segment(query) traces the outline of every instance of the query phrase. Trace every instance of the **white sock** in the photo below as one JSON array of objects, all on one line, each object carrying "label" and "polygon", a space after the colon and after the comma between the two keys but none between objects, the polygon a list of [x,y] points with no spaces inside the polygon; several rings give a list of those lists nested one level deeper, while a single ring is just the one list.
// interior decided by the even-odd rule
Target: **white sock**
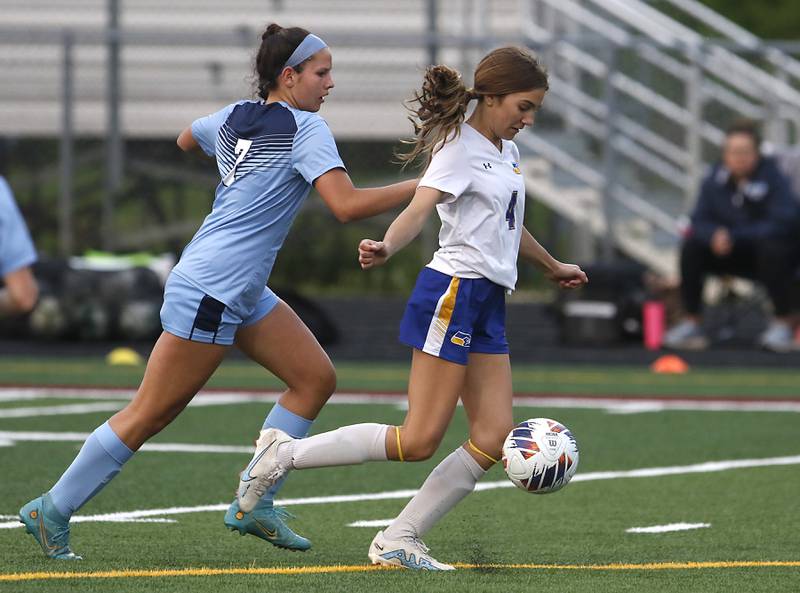
[{"label": "white sock", "polygon": [[304,469],[319,467],[361,464],[367,461],[386,461],[385,435],[389,426],[375,423],[364,423],[344,427],[331,431],[283,444],[278,449],[278,460],[285,468]]},{"label": "white sock", "polygon": [[487,472],[461,446],[434,468],[418,492],[384,532],[385,539],[398,540],[404,537],[422,537],[425,533],[460,501],[473,491],[476,483]]}]

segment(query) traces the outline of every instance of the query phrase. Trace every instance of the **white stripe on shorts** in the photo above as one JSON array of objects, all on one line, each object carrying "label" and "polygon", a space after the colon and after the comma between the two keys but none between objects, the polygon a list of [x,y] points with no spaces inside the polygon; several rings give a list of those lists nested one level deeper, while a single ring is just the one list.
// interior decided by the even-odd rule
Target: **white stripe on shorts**
[{"label": "white stripe on shorts", "polygon": [[438,356],[441,350],[451,319],[459,286],[459,278],[453,276],[446,292],[439,299],[426,336],[426,340],[422,350],[431,355]]}]

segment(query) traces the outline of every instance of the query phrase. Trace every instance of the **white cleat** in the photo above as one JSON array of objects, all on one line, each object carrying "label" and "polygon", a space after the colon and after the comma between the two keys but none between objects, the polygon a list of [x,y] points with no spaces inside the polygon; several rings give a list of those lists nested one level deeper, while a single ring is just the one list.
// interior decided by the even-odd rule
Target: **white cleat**
[{"label": "white cleat", "polygon": [[293,440],[287,433],[275,428],[270,428],[261,431],[260,435],[256,443],[256,451],[250,462],[240,475],[240,480],[237,495],[240,510],[246,513],[251,512],[264,495],[289,469],[282,466],[277,457],[278,445]]},{"label": "white cleat", "polygon": [[391,541],[384,538],[383,531],[379,531],[371,543],[368,554],[373,565],[396,566],[414,570],[442,571],[449,570],[455,570],[454,566],[439,562],[429,555],[429,548],[418,538],[407,537],[397,541]]}]

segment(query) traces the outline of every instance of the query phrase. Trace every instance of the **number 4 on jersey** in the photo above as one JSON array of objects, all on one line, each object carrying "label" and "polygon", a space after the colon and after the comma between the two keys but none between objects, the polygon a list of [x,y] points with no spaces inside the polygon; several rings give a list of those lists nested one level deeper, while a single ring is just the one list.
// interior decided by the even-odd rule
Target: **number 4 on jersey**
[{"label": "number 4 on jersey", "polygon": [[516,228],[515,219],[515,209],[517,201],[518,191],[514,190],[512,193],[508,208],[506,212],[505,219],[507,221],[509,230],[513,230]]},{"label": "number 4 on jersey", "polygon": [[222,180],[222,183],[226,186],[230,186],[235,178],[235,173],[238,166],[244,159],[253,142],[252,140],[242,139],[238,139],[237,143],[234,150],[234,154],[239,156],[231,169]]}]

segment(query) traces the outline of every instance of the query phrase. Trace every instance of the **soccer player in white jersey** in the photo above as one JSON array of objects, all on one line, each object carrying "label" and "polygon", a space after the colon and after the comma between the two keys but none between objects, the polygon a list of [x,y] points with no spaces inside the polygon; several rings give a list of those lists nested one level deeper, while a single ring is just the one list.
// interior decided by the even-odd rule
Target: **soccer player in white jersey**
[{"label": "soccer player in white jersey", "polygon": [[[274,23],[265,30],[256,59],[259,101],[240,101],[195,122],[180,134],[177,143],[184,151],[198,148],[215,157],[221,179],[211,211],[185,250],[167,282],[161,316],[164,331],[153,348],[139,391],[128,405],[92,433],[69,468],[51,490],[20,508],[20,519],[50,558],[76,559],[69,546],[69,518],[117,474],[134,452],[175,418],[211,376],[233,344],[287,384],[287,389],[265,419],[264,428],[275,427],[294,437],[302,438],[335,388],[335,371],[328,357],[299,317],[266,286],[272,265],[293,220],[312,185],[341,222],[371,216],[408,202],[414,194],[416,179],[374,189],[355,189],[343,166],[330,130],[317,112],[333,87],[331,51],[320,38],[301,28],[283,28]],[[230,529],[253,534],[281,548],[308,550],[311,542],[288,529],[285,510],[273,507],[274,488],[243,512],[235,499],[223,520]]]},{"label": "soccer player in white jersey", "polygon": [[[408,395],[409,410],[402,426],[362,423],[298,440],[277,429],[263,430],[253,459],[241,478],[239,494],[240,508],[251,509],[264,491],[290,470],[388,460],[413,461],[429,459],[438,448],[460,397],[469,419],[469,438],[433,470],[418,492],[388,528],[376,535],[367,553],[373,563],[428,570],[446,570],[454,568],[433,558],[420,539],[439,519],[475,488],[476,483],[501,455],[502,442],[513,426],[511,369],[505,333],[505,293],[515,289],[518,256],[538,266],[546,276],[562,288],[575,288],[587,282],[586,274],[577,266],[556,261],[523,226],[525,188],[519,165],[519,152],[512,140],[521,129],[532,125],[548,88],[546,74],[529,52],[508,46],[487,54],[476,68],[474,89],[466,89],[457,72],[443,65],[428,68],[421,93],[416,94],[416,141],[405,161],[426,155],[429,165],[410,204],[391,225],[382,241],[364,239],[359,246],[359,261],[364,270],[382,264],[417,236],[435,207],[441,219],[440,247],[420,274],[401,323],[400,340],[413,348]],[[468,102],[477,98],[475,110],[464,123]]]}]

